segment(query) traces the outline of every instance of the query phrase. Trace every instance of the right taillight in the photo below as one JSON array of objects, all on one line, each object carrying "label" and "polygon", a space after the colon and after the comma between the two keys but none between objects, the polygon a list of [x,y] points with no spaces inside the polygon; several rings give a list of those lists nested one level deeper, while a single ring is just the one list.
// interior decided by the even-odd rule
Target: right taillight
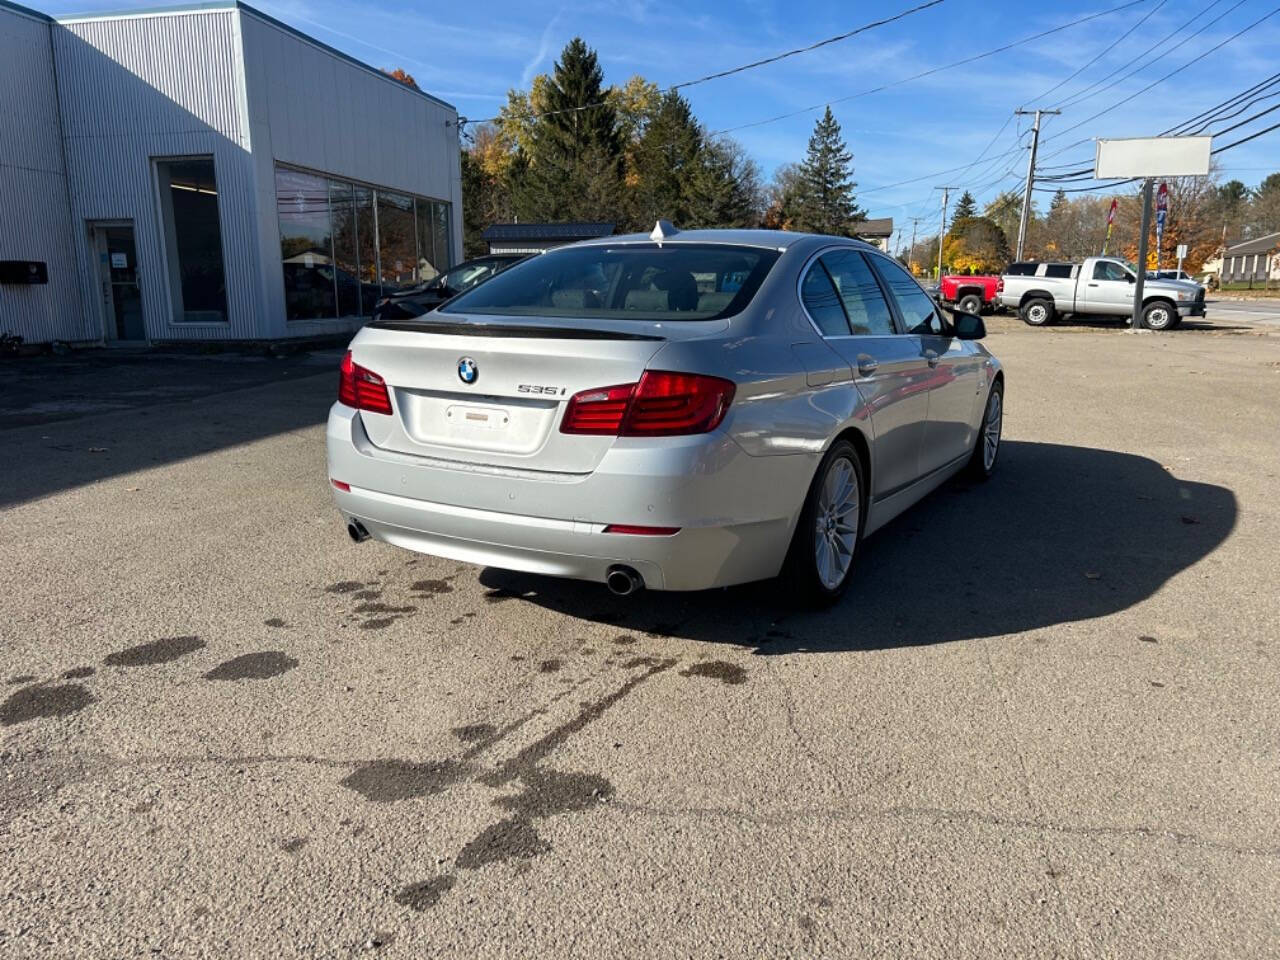
[{"label": "right taillight", "polygon": [[561,426],[563,433],[623,436],[667,436],[705,433],[714,430],[723,420],[735,394],[735,383],[720,378],[694,374],[646,370],[638,383],[597,388],[580,392],[570,398]]},{"label": "right taillight", "polygon": [[340,378],[338,400],[345,405],[358,409],[390,416],[392,409],[388,391],[383,377],[353,362],[352,354],[349,350],[344,356],[340,369]]}]

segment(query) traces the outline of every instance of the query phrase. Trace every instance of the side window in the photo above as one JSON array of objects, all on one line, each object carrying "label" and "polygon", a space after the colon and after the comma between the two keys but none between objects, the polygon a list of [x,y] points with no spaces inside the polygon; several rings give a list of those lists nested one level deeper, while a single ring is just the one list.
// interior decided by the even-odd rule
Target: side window
[{"label": "side window", "polygon": [[849,325],[838,295],[826,269],[820,261],[813,264],[805,276],[801,286],[801,294],[804,305],[814,322],[825,336],[840,336],[849,334]]},{"label": "side window", "polygon": [[874,260],[877,269],[898,305],[908,334],[923,335],[945,335],[946,327],[934,302],[902,267],[884,257],[876,256]]},{"label": "side window", "polygon": [[1127,279],[1127,273],[1119,264],[1109,261],[1100,261],[1095,264],[1094,275],[1093,279],[1098,280],[1102,280],[1119,281]]},{"label": "side window", "polygon": [[1045,270],[1045,277],[1054,278],[1070,278],[1072,274],[1072,264],[1048,264]]},{"label": "side window", "polygon": [[873,273],[861,254],[854,251],[838,251],[823,255],[820,260],[827,269],[845,310],[851,332],[856,335],[890,335],[895,333],[890,310]]}]

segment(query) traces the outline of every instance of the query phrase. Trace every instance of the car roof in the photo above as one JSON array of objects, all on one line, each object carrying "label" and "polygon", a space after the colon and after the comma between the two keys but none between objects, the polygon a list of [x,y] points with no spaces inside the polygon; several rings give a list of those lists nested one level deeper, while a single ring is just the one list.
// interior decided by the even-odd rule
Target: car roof
[{"label": "car roof", "polygon": [[[661,242],[667,244],[707,243],[757,247],[771,249],[784,250],[802,243],[819,242],[841,242],[882,253],[879,248],[860,240],[826,235],[762,229],[692,229],[678,231],[665,237]],[[635,244],[650,244],[655,242],[648,233],[633,233],[581,241],[573,246]]]}]

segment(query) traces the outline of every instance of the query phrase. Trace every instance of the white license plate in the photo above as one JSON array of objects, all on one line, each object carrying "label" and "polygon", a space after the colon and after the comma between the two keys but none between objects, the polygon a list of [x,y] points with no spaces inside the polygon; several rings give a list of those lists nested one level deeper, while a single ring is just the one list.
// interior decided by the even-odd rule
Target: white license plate
[{"label": "white license plate", "polygon": [[479,407],[467,405],[453,405],[446,408],[446,418],[453,427],[480,430],[504,430],[510,422],[510,413],[502,408]]}]

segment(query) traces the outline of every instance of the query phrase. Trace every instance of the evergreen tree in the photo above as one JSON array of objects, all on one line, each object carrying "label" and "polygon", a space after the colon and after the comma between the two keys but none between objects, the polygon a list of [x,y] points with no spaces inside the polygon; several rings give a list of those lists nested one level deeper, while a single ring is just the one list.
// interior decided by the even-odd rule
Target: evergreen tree
[{"label": "evergreen tree", "polygon": [[961,196],[955,207],[952,223],[953,228],[957,221],[974,218],[977,214],[975,198],[967,189]]},{"label": "evergreen tree", "polygon": [[858,222],[865,219],[865,212],[857,206],[854,191],[856,185],[852,179],[852,156],[842,138],[840,126],[828,106],[816,124],[808,146],[807,157],[800,167],[799,188],[794,215],[788,218],[796,230],[843,236],[854,236]]},{"label": "evergreen tree", "polygon": [[706,228],[716,227],[733,228],[756,227],[760,222],[761,190],[759,169],[738,144],[730,140],[715,140],[705,139],[689,186],[690,220],[688,226]]},{"label": "evergreen tree", "polygon": [[574,38],[564,49],[539,97],[541,110],[533,123],[528,154],[528,170],[518,192],[518,210],[523,218],[536,220],[615,219],[621,197],[622,149],[615,110],[607,100],[603,84],[603,74],[596,55],[580,38]]},{"label": "evergreen tree", "polygon": [[691,186],[699,166],[703,134],[692,113],[689,103],[675,91],[663,95],[656,108],[648,119],[633,152],[632,163],[631,218],[636,229],[648,229],[659,219],[667,219],[680,227],[689,225],[692,211]]}]

